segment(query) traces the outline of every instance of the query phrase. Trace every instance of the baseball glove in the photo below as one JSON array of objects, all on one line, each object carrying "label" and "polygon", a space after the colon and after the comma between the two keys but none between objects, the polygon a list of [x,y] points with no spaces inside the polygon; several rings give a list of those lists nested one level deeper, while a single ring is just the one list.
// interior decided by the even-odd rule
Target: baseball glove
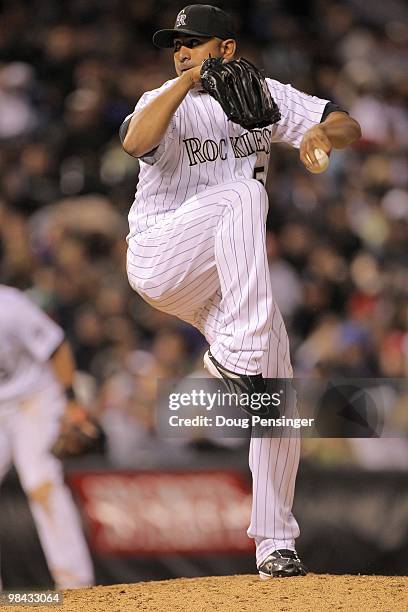
[{"label": "baseball glove", "polygon": [[62,421],[59,434],[51,449],[52,454],[60,459],[83,455],[103,451],[105,442],[105,435],[100,425],[93,417],[89,416],[82,407],[76,406],[67,411]]},{"label": "baseball glove", "polygon": [[264,77],[260,71],[250,62],[243,58],[227,62],[223,62],[222,58],[209,58],[203,62],[201,70],[201,82],[203,87],[213,98],[217,100],[230,120],[249,130],[267,126],[279,121],[281,117],[278,106],[272,97]]}]

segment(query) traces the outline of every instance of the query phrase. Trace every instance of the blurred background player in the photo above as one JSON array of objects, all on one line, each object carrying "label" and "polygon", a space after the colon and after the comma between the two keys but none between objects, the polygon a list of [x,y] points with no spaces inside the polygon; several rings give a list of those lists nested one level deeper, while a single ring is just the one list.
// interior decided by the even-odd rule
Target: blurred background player
[{"label": "blurred background player", "polygon": [[74,404],[72,389],[74,363],[70,347],[64,338],[63,330],[57,325],[21,292],[0,284],[0,483],[13,461],[28,500],[48,566],[57,588],[73,588],[93,584],[93,567],[82,530],[78,513],[70,493],[64,482],[62,464],[51,452],[51,447],[57,438],[67,402]]}]

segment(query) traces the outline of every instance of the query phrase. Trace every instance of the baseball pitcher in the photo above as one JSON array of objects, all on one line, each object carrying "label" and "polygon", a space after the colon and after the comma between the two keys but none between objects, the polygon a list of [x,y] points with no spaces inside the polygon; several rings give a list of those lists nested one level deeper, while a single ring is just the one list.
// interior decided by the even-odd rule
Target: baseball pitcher
[{"label": "baseball pitcher", "polygon": [[[300,151],[300,161],[311,171],[319,171],[320,160],[333,149],[345,148],[360,137],[360,127],[346,112],[328,100],[317,98],[262,75],[256,67],[246,60],[236,59],[236,37],[230,16],[214,6],[197,4],[185,7],[177,16],[174,28],[155,32],[154,45],[172,50],[176,75],[157,89],[144,94],[121,126],[120,134],[124,149],[141,163],[136,197],[129,214],[127,269],[130,284],[150,305],[195,325],[205,336],[211,347],[203,359],[209,374],[233,383],[248,392],[265,390],[265,379],[292,377],[287,333],[271,288],[266,255],[265,234],[268,200],[265,184],[271,147],[280,142],[288,143]],[[248,535],[255,539],[257,565],[261,577],[305,575],[306,571],[294,548],[300,530],[291,510],[299,458],[299,436],[253,439],[250,446],[250,463],[253,479],[253,506]]]}]

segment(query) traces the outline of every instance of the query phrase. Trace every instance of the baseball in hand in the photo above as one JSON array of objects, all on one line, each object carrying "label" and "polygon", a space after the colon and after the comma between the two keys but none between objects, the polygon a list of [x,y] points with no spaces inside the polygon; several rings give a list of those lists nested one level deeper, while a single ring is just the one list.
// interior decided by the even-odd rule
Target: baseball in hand
[{"label": "baseball in hand", "polygon": [[[313,150],[319,166],[315,165],[307,167],[308,170],[312,173],[318,174],[324,172],[327,168],[329,164],[329,158],[326,152],[321,149],[317,148]],[[309,160],[310,162],[310,157]]]}]

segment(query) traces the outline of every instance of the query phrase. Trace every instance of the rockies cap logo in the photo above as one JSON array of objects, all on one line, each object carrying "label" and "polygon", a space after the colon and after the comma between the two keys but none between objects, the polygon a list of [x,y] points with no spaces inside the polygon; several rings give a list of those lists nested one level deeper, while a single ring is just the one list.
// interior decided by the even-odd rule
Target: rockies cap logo
[{"label": "rockies cap logo", "polygon": [[187,17],[183,9],[178,15],[176,20],[176,24],[175,27],[178,28],[186,25],[186,17]]}]

